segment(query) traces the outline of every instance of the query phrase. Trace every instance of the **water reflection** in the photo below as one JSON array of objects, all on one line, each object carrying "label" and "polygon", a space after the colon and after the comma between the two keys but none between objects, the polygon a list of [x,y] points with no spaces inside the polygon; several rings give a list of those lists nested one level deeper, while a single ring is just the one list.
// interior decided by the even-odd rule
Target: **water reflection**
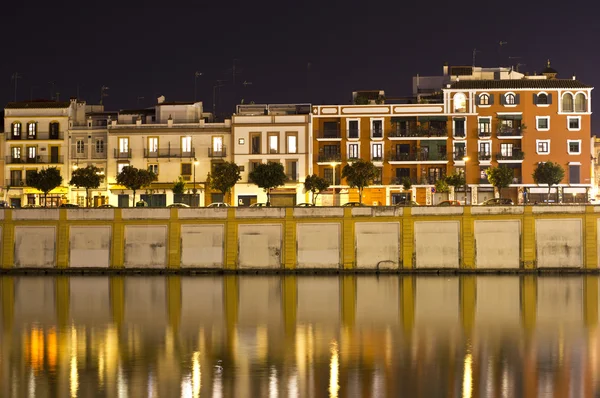
[{"label": "water reflection", "polygon": [[593,276],[547,277],[489,276],[473,277],[423,276],[261,277],[41,277],[0,277],[1,322],[0,361],[0,396],[143,397],[316,397],[446,396],[451,397],[593,397],[599,395],[598,315],[599,279]]}]

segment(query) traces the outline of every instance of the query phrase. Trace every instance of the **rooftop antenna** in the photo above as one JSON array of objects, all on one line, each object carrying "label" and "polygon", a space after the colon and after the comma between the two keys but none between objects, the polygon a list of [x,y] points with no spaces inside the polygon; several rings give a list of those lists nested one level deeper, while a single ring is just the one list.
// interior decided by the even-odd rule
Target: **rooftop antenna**
[{"label": "rooftop antenna", "polygon": [[216,96],[216,92],[217,88],[219,88],[223,86],[222,82],[223,83],[227,81],[225,80],[217,80],[215,85],[213,87],[213,107],[212,109],[214,117],[216,118],[216,100],[215,102]]},{"label": "rooftop antenna", "polygon": [[475,67],[475,64],[476,54],[481,52],[482,51],[475,49],[477,48],[474,48],[472,54],[472,66]]},{"label": "rooftop antenna", "polygon": [[244,87],[249,86],[247,85],[252,85],[252,82],[245,81],[242,83]]},{"label": "rooftop antenna", "polygon": [[526,64],[521,63],[517,63],[515,68],[516,72],[520,72],[519,71],[520,66],[526,66]]},{"label": "rooftop antenna", "polygon": [[500,68],[502,65],[503,59],[502,61],[501,55],[502,51],[502,47],[508,43],[505,41],[500,40],[499,42],[498,55],[498,59],[499,64]]},{"label": "rooftop antenna", "polygon": [[103,99],[108,96],[108,93],[105,92],[109,89],[109,87],[102,85],[100,91],[100,100],[99,104],[102,105],[103,105]]},{"label": "rooftop antenna", "polygon": [[54,100],[55,86],[55,81],[50,81],[47,83],[51,85],[51,92],[50,99],[53,100]]},{"label": "rooftop antenna", "polygon": [[198,77],[202,76],[203,74],[202,72],[198,71],[197,70],[194,74],[194,102],[198,101],[197,100],[197,81]]},{"label": "rooftop antenna", "polygon": [[17,99],[17,87],[18,79],[22,78],[22,75],[18,72],[14,72],[11,77],[11,78],[14,82],[14,100],[16,103]]},{"label": "rooftop antenna", "polygon": [[55,96],[57,103],[59,100],[59,98],[60,92],[56,92],[56,98]]}]

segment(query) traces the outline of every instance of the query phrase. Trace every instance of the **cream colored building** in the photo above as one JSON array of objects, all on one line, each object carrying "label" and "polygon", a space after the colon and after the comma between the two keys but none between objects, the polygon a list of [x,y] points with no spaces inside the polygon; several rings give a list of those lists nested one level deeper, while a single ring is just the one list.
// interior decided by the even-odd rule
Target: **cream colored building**
[{"label": "cream colored building", "polygon": [[197,205],[203,206],[213,201],[222,201],[221,195],[206,190],[205,183],[208,174],[216,164],[230,159],[231,121],[226,119],[223,123],[211,123],[212,115],[203,111],[202,102],[166,102],[164,97],[160,97],[155,107],[145,109],[120,111],[116,120],[111,120],[108,126],[108,159],[106,172],[110,204],[123,207],[132,206],[132,192],[116,184],[116,176],[127,165],[150,170],[158,175],[158,180],[148,189],[136,193],[136,201],[141,199],[153,206],[165,206],[174,202],[175,198],[172,191],[173,186],[180,176],[186,181],[186,194],[193,195],[193,190],[197,190]]},{"label": "cream colored building", "polygon": [[242,167],[242,178],[235,188],[234,197],[236,206],[248,206],[253,203],[267,201],[267,197],[265,192],[249,181],[248,175],[257,163],[278,162],[283,164],[285,172],[288,177],[288,182],[283,186],[273,190],[271,201],[274,206],[288,206],[307,201],[303,188],[305,178],[309,171],[310,164],[307,160],[310,146],[309,136],[311,120],[311,106],[306,104],[257,105],[238,105],[236,113],[232,118],[232,133],[234,153],[233,158],[235,163]]}]

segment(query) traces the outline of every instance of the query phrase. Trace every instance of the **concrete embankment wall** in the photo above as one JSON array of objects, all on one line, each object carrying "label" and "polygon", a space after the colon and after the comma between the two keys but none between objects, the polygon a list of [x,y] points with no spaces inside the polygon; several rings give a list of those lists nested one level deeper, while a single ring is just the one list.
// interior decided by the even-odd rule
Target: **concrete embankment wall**
[{"label": "concrete embankment wall", "polygon": [[520,270],[553,269],[598,270],[600,206],[579,206],[439,207],[289,208],[89,209],[8,209],[0,212],[1,269],[57,269],[82,268],[121,269],[323,270],[486,270]]}]

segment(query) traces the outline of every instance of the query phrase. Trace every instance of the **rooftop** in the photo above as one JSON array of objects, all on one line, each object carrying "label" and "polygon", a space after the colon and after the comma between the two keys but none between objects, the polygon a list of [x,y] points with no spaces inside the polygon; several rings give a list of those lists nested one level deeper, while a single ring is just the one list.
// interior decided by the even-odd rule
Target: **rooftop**
[{"label": "rooftop", "polygon": [[66,101],[60,102],[48,100],[34,100],[36,101],[31,101],[9,102],[5,107],[5,109],[52,109],[69,108],[70,102]]},{"label": "rooftop", "polygon": [[593,87],[582,83],[577,80],[569,79],[508,79],[506,80],[473,80],[457,81],[451,84],[450,89],[582,89],[593,88]]}]

